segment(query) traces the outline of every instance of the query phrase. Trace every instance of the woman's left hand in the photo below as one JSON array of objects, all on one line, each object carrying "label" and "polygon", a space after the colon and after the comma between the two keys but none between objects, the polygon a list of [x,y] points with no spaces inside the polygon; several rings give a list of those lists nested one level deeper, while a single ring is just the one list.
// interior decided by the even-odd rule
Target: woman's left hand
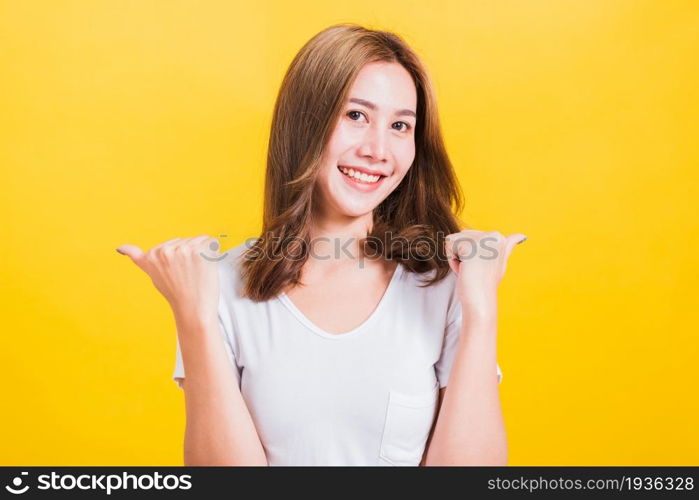
[{"label": "woman's left hand", "polygon": [[515,245],[526,240],[526,235],[519,233],[506,236],[496,231],[486,232],[468,229],[447,236],[445,240],[445,252],[451,268],[457,275],[457,293],[462,306],[462,313],[470,317],[481,318],[493,318],[497,311],[497,288],[504,275],[507,261]]}]

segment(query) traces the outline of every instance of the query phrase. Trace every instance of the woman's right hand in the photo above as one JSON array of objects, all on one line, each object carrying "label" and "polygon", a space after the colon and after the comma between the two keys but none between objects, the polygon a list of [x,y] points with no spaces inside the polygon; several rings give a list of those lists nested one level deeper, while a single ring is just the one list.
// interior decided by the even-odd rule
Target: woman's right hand
[{"label": "woman's right hand", "polygon": [[192,321],[209,323],[217,321],[219,293],[218,268],[219,256],[219,243],[217,239],[206,235],[186,239],[175,238],[154,247],[144,253],[139,247],[127,244],[117,248],[118,252],[130,257],[133,262],[150,277],[157,290],[163,295],[170,305],[177,321]]}]

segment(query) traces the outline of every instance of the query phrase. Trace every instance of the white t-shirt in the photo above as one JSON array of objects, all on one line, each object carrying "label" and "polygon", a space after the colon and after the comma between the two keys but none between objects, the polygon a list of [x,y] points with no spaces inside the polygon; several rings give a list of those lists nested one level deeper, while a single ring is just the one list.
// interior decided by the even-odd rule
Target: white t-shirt
[{"label": "white t-shirt", "polygon": [[[307,319],[284,293],[260,304],[240,296],[242,280],[239,274],[239,257],[247,247],[242,244],[224,253],[218,265],[220,281],[219,322],[225,346],[241,391],[252,417],[270,465],[419,465],[437,410],[439,388],[446,387],[460,332],[462,310],[455,289],[456,276],[453,272],[435,285],[423,288],[418,286],[426,276],[410,273],[399,263],[383,297],[369,318],[349,332],[338,334],[326,332]],[[180,385],[185,373],[178,341],[173,379]],[[498,384],[502,379],[502,372],[496,362]]]}]

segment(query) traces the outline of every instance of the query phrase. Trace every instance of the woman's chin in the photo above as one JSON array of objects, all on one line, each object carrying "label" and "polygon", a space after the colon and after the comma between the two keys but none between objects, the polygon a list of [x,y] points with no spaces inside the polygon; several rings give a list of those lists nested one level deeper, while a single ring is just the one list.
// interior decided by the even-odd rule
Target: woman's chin
[{"label": "woman's chin", "polygon": [[372,192],[361,192],[344,185],[344,181],[340,179],[341,183],[339,186],[334,186],[329,190],[327,199],[332,199],[331,204],[338,213],[346,217],[352,217],[354,218],[364,216],[371,212],[379,205],[382,200],[379,190]]},{"label": "woman's chin", "polygon": [[347,200],[336,200],[336,206],[338,207],[338,211],[342,216],[355,218],[365,216],[373,211],[376,205],[372,204],[367,204],[366,202],[357,204],[356,203],[352,203]]}]

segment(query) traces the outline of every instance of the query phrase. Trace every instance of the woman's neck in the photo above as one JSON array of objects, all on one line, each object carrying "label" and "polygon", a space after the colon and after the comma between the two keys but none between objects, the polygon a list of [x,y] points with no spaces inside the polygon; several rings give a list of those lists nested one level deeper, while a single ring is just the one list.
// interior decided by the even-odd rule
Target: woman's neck
[{"label": "woman's neck", "polygon": [[355,260],[361,258],[359,243],[371,231],[373,223],[373,217],[370,213],[359,217],[349,217],[343,216],[331,218],[327,217],[313,219],[310,230],[311,238],[311,253],[309,257],[314,260],[325,261],[329,263],[339,263],[343,261]]}]

